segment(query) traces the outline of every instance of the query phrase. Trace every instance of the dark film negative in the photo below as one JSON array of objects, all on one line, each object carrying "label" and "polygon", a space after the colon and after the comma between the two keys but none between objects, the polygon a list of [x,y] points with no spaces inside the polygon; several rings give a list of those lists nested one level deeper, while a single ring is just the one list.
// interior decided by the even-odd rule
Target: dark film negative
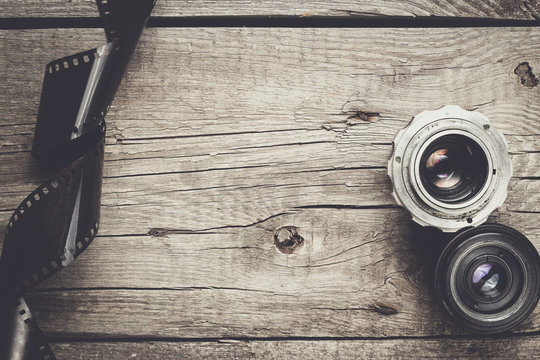
[{"label": "dark film negative", "polygon": [[26,293],[49,277],[67,266],[85,250],[97,234],[99,226],[102,173],[104,153],[105,117],[133,52],[156,0],[97,0],[97,5],[103,22],[108,43],[100,47],[53,61],[46,66],[41,98],[31,154],[47,169],[56,174],[35,189],[15,210],[8,224],[0,260],[0,360],[55,359],[24,299]]}]

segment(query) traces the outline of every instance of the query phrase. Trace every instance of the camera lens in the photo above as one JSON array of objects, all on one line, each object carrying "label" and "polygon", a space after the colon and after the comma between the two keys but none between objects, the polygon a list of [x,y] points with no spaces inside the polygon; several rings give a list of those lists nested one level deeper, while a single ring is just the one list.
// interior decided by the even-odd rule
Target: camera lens
[{"label": "camera lens", "polygon": [[447,135],[438,139],[429,145],[422,155],[420,162],[420,174],[422,183],[429,194],[439,201],[450,203],[456,203],[470,199],[479,193],[487,179],[488,163],[486,156],[478,144],[468,137],[461,135]]},{"label": "camera lens", "polygon": [[476,226],[485,222],[491,212],[501,205],[506,197],[508,184],[512,174],[512,169],[506,141],[485,116],[477,112],[465,110],[457,106],[447,105],[437,110],[421,112],[403,129],[395,136],[393,152],[388,164],[388,173],[392,181],[394,199],[411,213],[412,219],[421,225],[436,227],[446,232],[454,232],[469,226]]},{"label": "camera lens", "polygon": [[486,224],[478,227],[469,229],[456,236],[444,249],[437,263],[435,281],[436,295],[443,311],[459,325],[472,332],[480,334],[491,334],[507,331],[521,322],[532,312],[540,296],[540,258],[535,248],[525,236],[510,227],[493,224]]}]

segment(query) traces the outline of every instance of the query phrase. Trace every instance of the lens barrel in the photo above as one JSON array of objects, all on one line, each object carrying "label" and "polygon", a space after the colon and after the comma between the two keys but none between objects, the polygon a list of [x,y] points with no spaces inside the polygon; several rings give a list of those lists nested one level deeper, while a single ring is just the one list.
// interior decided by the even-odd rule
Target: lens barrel
[{"label": "lens barrel", "polygon": [[393,183],[393,195],[398,204],[404,207],[411,213],[413,220],[422,225],[436,227],[446,232],[454,232],[469,226],[476,226],[485,222],[490,213],[503,203],[507,194],[507,187],[512,174],[512,169],[507,144],[502,134],[496,130],[485,116],[477,112],[468,111],[453,105],[448,105],[434,111],[425,111],[419,114],[403,129],[396,135],[392,156],[388,164],[388,173]]},{"label": "lens barrel", "polygon": [[507,331],[522,322],[534,309],[540,297],[540,258],[534,246],[526,237],[516,230],[506,226],[497,224],[486,224],[463,231],[451,240],[440,255],[435,272],[435,293],[443,312],[460,326],[471,332],[479,334],[493,334]]}]

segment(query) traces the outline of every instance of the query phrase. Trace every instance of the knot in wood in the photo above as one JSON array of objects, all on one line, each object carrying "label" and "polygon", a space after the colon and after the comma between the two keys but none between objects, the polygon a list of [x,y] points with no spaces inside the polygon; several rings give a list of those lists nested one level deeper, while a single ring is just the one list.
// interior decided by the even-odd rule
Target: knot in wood
[{"label": "knot in wood", "polygon": [[528,62],[522,62],[515,68],[514,72],[520,79],[522,85],[529,88],[532,88],[537,86],[539,82],[535,75],[532,71],[532,69]]},{"label": "knot in wood", "polygon": [[298,233],[298,228],[294,226],[283,226],[276,230],[274,234],[274,243],[279,250],[283,253],[287,254],[291,254],[299,248],[303,244],[304,240]]},{"label": "knot in wood", "polygon": [[343,114],[348,115],[344,122],[349,126],[353,126],[362,123],[370,123],[378,120],[380,114],[376,112],[371,112],[362,110],[363,101],[356,100],[348,101],[342,106],[341,111]]},{"label": "knot in wood", "polygon": [[168,232],[169,234],[169,229],[153,228],[149,230],[148,234],[153,237],[167,237]]}]

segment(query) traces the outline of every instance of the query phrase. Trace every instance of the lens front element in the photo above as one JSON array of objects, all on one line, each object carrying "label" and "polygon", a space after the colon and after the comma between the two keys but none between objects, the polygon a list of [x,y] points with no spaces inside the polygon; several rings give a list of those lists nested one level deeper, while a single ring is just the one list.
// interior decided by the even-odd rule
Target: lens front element
[{"label": "lens front element", "polygon": [[430,195],[439,201],[447,203],[459,203],[467,200],[479,193],[486,181],[489,167],[485,153],[479,145],[469,137],[454,134],[442,136],[429,145],[422,155],[420,162],[420,175],[423,186]]},{"label": "lens front element", "polygon": [[461,173],[460,169],[456,169],[455,159],[452,158],[452,155],[447,148],[442,148],[431,153],[425,162],[425,169],[429,183],[439,189],[446,189],[451,188],[458,184],[461,180],[462,173]]},{"label": "lens front element", "polygon": [[498,292],[498,287],[501,281],[501,270],[496,264],[488,263],[484,263],[476,268],[473,274],[472,279],[473,287],[476,291],[484,296],[491,298],[494,293]]}]

